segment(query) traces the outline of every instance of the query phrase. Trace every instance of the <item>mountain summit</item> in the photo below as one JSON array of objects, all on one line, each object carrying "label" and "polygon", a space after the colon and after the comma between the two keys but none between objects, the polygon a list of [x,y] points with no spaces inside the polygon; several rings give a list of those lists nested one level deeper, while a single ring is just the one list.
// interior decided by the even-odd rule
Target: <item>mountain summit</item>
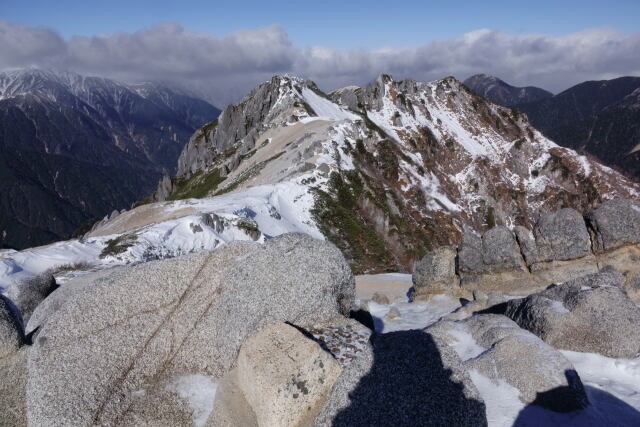
[{"label": "mountain summit", "polygon": [[269,236],[287,231],[301,231],[328,238],[344,251],[357,271],[408,269],[427,248],[457,242],[465,229],[482,231],[497,225],[532,225],[542,212],[570,206],[583,211],[606,198],[637,195],[639,187],[616,173],[545,138],[518,111],[502,107],[473,92],[452,77],[425,83],[409,80],[397,81],[384,74],[363,88],[351,86],[324,95],[313,82],[290,76],[277,76],[253,90],[237,104],[227,107],[217,120],[196,131],[179,158],[177,177],[163,179],[155,196],[160,200],[213,197],[218,208],[226,199],[228,212],[253,220],[257,229]]},{"label": "mountain summit", "polygon": [[523,87],[514,87],[496,77],[484,74],[478,74],[470,77],[464,81],[464,84],[477,93],[501,105],[511,107],[520,104],[532,102],[551,97],[553,94],[541,88],[531,86]]}]

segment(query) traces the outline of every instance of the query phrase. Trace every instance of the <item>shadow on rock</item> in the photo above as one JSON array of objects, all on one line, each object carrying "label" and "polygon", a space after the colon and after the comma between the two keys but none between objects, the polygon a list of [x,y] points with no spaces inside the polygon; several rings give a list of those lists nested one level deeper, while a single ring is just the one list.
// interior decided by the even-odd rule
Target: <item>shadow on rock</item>
[{"label": "shadow on rock", "polygon": [[[336,415],[333,426],[405,426],[409,425],[452,426],[483,426],[487,424],[485,406],[467,375],[457,373],[446,367],[459,364],[459,360],[448,354],[442,355],[435,342],[429,334],[419,331],[402,331],[372,336],[374,355],[373,367],[360,381],[356,387],[350,394],[351,404]],[[471,387],[465,387],[466,382]]]},{"label": "shadow on rock", "polygon": [[547,410],[540,406],[540,402],[547,402],[563,392],[562,388],[546,392],[539,395],[535,402],[523,408],[519,413],[513,425],[515,427],[526,427],[556,425],[569,426],[623,426],[640,425],[640,412],[617,397],[605,391],[592,387],[584,386],[591,404],[586,409],[569,412],[554,412]]}]

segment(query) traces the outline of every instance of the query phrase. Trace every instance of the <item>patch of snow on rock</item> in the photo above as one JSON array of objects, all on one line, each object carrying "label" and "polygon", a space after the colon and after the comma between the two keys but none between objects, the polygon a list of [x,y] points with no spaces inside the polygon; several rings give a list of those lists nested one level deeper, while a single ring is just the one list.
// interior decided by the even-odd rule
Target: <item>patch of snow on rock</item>
[{"label": "patch of snow on rock", "polygon": [[199,374],[192,374],[175,378],[167,385],[166,390],[176,393],[182,398],[187,401],[193,413],[193,423],[194,427],[201,427],[205,425],[209,416],[213,410],[214,400],[217,388],[217,383],[211,377]]}]

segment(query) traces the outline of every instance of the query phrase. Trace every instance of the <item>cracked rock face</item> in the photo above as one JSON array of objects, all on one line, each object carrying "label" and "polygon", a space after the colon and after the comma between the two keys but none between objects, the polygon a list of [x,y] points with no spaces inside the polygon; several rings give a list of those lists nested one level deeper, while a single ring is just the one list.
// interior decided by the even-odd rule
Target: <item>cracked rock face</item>
[{"label": "cracked rock face", "polygon": [[470,274],[468,275],[516,270],[522,271],[526,270],[518,244],[513,233],[507,227],[499,226],[493,228],[486,232],[480,237],[471,233],[466,233],[463,238],[459,255],[460,272]]},{"label": "cracked rock face", "polygon": [[535,250],[531,253],[524,252],[528,262],[540,262],[556,260],[570,260],[586,256],[591,253],[591,240],[587,231],[584,219],[575,209],[565,208],[542,216],[538,221],[533,229],[533,233],[535,237]]},{"label": "cracked rock face", "polygon": [[[84,276],[87,284],[78,288],[73,295],[45,317],[28,356],[29,372],[27,395],[28,418],[36,425],[136,424],[135,415],[156,404],[160,399],[166,403],[167,395],[151,392],[174,377],[197,373],[216,379],[222,377],[235,361],[238,350],[243,341],[266,325],[276,321],[288,321],[299,324],[311,324],[339,316],[352,305],[355,288],[353,276],[339,251],[328,243],[301,234],[279,236],[264,245],[236,241],[217,250],[110,271],[108,275]],[[184,403],[174,401],[177,409]],[[167,414],[183,412],[166,410]],[[177,422],[176,418],[162,421]]]}]

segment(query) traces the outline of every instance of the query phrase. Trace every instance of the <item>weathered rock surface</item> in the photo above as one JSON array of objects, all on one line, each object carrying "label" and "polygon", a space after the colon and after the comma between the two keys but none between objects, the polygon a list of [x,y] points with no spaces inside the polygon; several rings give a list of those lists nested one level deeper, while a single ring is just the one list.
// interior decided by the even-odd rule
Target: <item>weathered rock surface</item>
[{"label": "weathered rock surface", "polygon": [[583,217],[575,209],[565,208],[542,216],[535,225],[533,231],[535,238],[535,251],[523,251],[528,264],[558,260],[569,260],[583,257],[591,254],[591,241]]},{"label": "weathered rock surface", "polygon": [[25,397],[27,377],[27,354],[28,348],[23,348],[11,354],[4,357],[0,356],[0,426],[22,427],[27,425],[26,408],[26,401]]},{"label": "weathered rock surface", "polygon": [[0,293],[0,359],[4,358],[16,352],[24,342],[24,338],[21,321],[17,312],[11,301],[2,295]]},{"label": "weathered rock surface", "polygon": [[524,270],[524,263],[517,242],[513,233],[506,227],[499,226],[491,229],[485,233],[482,237],[469,233],[465,234],[461,246],[459,254],[460,272],[468,274],[475,274],[516,270]]},{"label": "weathered rock surface", "polygon": [[260,426],[308,425],[312,423],[341,371],[340,365],[329,352],[323,350],[319,344],[305,336],[293,327],[280,322],[269,326],[244,342],[239,352],[237,364],[239,385],[257,417]]},{"label": "weathered rock surface", "polygon": [[473,290],[494,291],[516,295],[525,295],[545,288],[552,283],[560,283],[596,273],[609,264],[624,273],[640,274],[640,234],[638,230],[640,219],[640,209],[638,201],[619,199],[605,202],[586,217],[592,230],[593,242],[584,219],[576,210],[566,208],[542,215],[531,231],[521,226],[515,226],[513,232],[505,227],[494,227],[480,236],[471,231],[464,233],[456,258],[453,249],[446,247],[437,249],[429,253],[415,265],[413,276],[416,299],[421,299],[421,294],[446,293],[456,296],[468,298]]},{"label": "weathered rock surface", "polygon": [[545,290],[522,299],[512,300],[507,303],[505,314],[511,318],[522,327],[534,333],[555,348],[584,352],[595,352],[611,357],[636,357],[640,351],[640,307],[631,301],[622,288],[622,276],[613,269],[606,269],[600,273],[587,276],[559,285],[554,285]]},{"label": "weathered rock surface", "polygon": [[39,304],[32,313],[29,319],[25,324],[25,334],[29,334],[36,330],[39,326],[43,325],[50,316],[61,308],[68,300],[73,299],[74,294],[80,291],[84,287],[103,278],[107,278],[112,272],[111,270],[102,270],[87,276],[82,276],[74,278],[65,283],[64,286],[60,286]]},{"label": "weathered rock surface", "polygon": [[628,199],[615,199],[604,202],[587,215],[587,219],[594,234],[594,251],[601,252],[612,250],[627,245],[640,243],[640,202]]},{"label": "weathered rock surface", "polygon": [[441,321],[425,330],[438,337],[456,350],[474,380],[482,380],[478,375],[486,377],[495,383],[506,382],[520,391],[520,398],[525,404],[533,403],[556,411],[565,412],[585,408],[589,403],[582,383],[572,364],[559,352],[531,333],[518,327],[513,321],[502,315],[485,314],[474,316],[459,322]]},{"label": "weathered rock surface", "polygon": [[277,236],[264,245],[235,242],[210,253],[202,253],[113,270],[108,276],[85,277],[88,283],[45,319],[30,351],[27,402],[30,419],[37,425],[135,423],[135,414],[127,408],[153,405],[158,394],[148,393],[148,400],[135,393],[139,390],[149,390],[178,376],[197,373],[220,379],[229,370],[244,339],[270,323],[283,320],[304,326],[347,314],[353,302],[355,282],[349,268],[339,251],[333,245],[299,234]]},{"label": "weathered rock surface", "polygon": [[46,272],[35,277],[29,279],[12,287],[9,294],[12,301],[20,311],[23,323],[26,325],[33,312],[40,303],[59,287],[51,273]]},{"label": "weathered rock surface", "polygon": [[418,300],[420,295],[428,295],[436,293],[449,292],[455,291],[459,286],[459,281],[456,275],[456,260],[457,252],[454,248],[445,246],[436,249],[426,254],[420,261],[416,262],[412,276],[416,297]]},{"label": "weathered rock surface", "polygon": [[372,338],[373,352],[371,359],[363,358],[355,362],[338,381],[327,403],[316,420],[315,425],[351,426],[356,425],[443,425],[486,426],[485,406],[470,378],[462,366],[459,358],[451,348],[439,348],[430,335],[420,331],[404,331],[377,335]]}]

